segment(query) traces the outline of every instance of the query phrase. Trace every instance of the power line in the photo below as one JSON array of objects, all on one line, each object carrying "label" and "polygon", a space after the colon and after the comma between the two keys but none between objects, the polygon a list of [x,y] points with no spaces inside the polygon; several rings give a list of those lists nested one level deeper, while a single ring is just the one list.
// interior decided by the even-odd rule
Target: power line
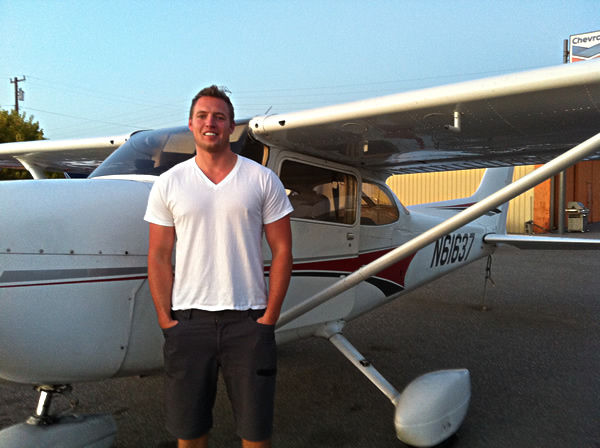
[{"label": "power line", "polygon": [[[69,83],[59,82],[33,76],[29,76],[30,80],[42,81],[34,84],[44,87],[69,93],[76,95],[83,95],[87,97],[92,97],[107,100],[146,106],[161,107],[170,107],[174,108],[179,106],[175,103],[166,103],[142,99],[134,97],[121,95],[109,92],[95,90]],[[88,92],[95,94],[91,96]]]},{"label": "power line", "polygon": [[136,126],[134,125],[119,123],[100,120],[81,117],[53,112],[34,108],[28,107],[27,106],[27,110],[29,110],[46,113],[54,115],[61,116],[69,118],[73,118],[86,121],[105,124],[125,127],[136,128]]},{"label": "power line", "polygon": [[[280,110],[293,110],[311,108],[344,101],[356,100],[365,95],[373,96],[399,92],[397,85],[415,81],[429,81],[460,76],[480,76],[509,70],[497,70],[490,72],[477,72],[428,77],[348,84],[324,85],[313,87],[298,87],[263,90],[242,90],[234,92],[231,96],[237,111],[246,117],[262,113],[268,106]],[[106,119],[93,119],[28,107],[24,109],[88,122],[89,126],[83,124],[84,128],[108,126],[137,129],[154,127],[175,122],[175,117],[184,112],[183,102],[188,103],[189,99],[174,101],[160,102],[96,90],[64,82],[59,82],[28,75],[27,80],[39,86],[89,98],[97,98],[112,102],[120,102],[140,106],[135,110],[124,114],[112,115]],[[78,133],[84,132],[82,125],[60,126],[61,131],[76,127]],[[137,125],[118,123],[121,116],[129,122],[143,123]],[[22,80],[15,78],[11,80],[18,94],[17,82],[26,80],[24,75]],[[19,107],[17,95],[15,102],[15,110]],[[148,126],[151,122],[154,126]]]}]

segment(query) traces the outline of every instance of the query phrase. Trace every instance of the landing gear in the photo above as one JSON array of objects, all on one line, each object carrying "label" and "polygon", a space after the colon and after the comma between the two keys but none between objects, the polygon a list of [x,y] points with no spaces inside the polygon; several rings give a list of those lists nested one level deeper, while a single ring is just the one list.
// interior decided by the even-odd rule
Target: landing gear
[{"label": "landing gear", "polygon": [[[55,385],[51,386],[47,385],[43,385],[35,388],[40,394],[38,405],[34,414],[27,419],[26,423],[33,425],[49,425],[55,423],[60,420],[60,418],[69,414],[74,411],[79,401],[71,394],[72,390],[72,386],[68,385]],[[55,394],[56,394],[69,400],[69,407],[67,410],[55,415],[50,415],[50,407]]]},{"label": "landing gear", "polygon": [[315,335],[327,339],[385,394],[396,408],[395,417],[396,436],[404,443],[419,447],[432,447],[444,441],[456,432],[465,418],[470,400],[470,375],[467,369],[443,370],[429,373],[421,376],[413,381],[400,393],[359,353],[341,333],[346,322],[336,321],[324,325]]},{"label": "landing gear", "polygon": [[[112,445],[117,429],[113,417],[108,414],[80,415],[73,413],[79,401],[71,393],[73,388],[69,385],[43,385],[35,388],[41,394],[35,413],[23,423],[12,426],[0,431],[0,446],[19,448],[31,447],[48,448],[58,446],[69,448],[108,448]],[[57,395],[69,400],[69,407],[64,411],[54,414],[49,413],[53,398]]]}]

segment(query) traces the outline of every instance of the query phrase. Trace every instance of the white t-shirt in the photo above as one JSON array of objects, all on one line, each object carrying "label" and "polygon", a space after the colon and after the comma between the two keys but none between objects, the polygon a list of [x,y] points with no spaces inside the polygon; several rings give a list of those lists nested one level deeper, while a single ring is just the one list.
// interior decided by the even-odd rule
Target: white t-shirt
[{"label": "white t-shirt", "polygon": [[153,186],[144,219],[151,223],[175,228],[177,237],[175,273],[172,297],[172,309],[177,310],[193,308],[214,311],[229,309],[261,309],[267,307],[267,300],[262,249],[263,226],[282,218],[293,210],[281,181],[272,171],[248,159],[238,156],[236,165],[226,178],[216,185],[206,177],[193,158],[177,165],[160,176]]}]

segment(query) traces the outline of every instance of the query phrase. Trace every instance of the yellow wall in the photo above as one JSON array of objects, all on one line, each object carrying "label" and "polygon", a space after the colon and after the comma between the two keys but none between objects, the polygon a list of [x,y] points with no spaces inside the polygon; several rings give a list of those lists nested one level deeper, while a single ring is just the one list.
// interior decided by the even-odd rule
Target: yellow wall
[{"label": "yellow wall", "polygon": [[[397,175],[389,178],[387,183],[404,205],[409,205],[467,197],[473,194],[478,187],[485,170],[481,169],[433,173]],[[507,229],[508,233],[525,233],[525,222],[533,219],[533,188],[511,201],[508,214]],[[516,166],[513,181],[518,179],[533,171],[535,166]]]}]

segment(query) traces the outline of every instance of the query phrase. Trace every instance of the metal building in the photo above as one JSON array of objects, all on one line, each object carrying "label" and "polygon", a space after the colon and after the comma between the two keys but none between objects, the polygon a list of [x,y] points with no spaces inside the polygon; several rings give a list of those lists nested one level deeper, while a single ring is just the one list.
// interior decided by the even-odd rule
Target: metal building
[{"label": "metal building", "polygon": [[[404,205],[408,205],[452,199],[471,196],[478,186],[484,173],[483,169],[447,172],[401,175],[393,176],[388,179],[388,184]],[[557,229],[559,209],[564,211],[564,206],[559,206],[558,181],[548,180],[511,201],[508,214],[507,229],[509,233],[521,234],[528,233],[546,233]],[[600,161],[582,162],[567,170],[565,180],[565,203],[573,201],[582,203],[589,211],[588,222],[600,221]],[[516,166],[513,181],[518,179],[535,170],[537,166]]]},{"label": "metal building", "polygon": [[[473,170],[455,171],[431,173],[398,175],[390,177],[387,183],[404,205],[409,205],[453,199],[472,195],[478,187],[485,169],[475,169]],[[508,214],[507,231],[511,233],[526,233],[526,227],[525,223],[533,219],[533,190],[530,190],[511,201]],[[534,170],[534,166],[516,166],[513,181],[525,175]]]}]

